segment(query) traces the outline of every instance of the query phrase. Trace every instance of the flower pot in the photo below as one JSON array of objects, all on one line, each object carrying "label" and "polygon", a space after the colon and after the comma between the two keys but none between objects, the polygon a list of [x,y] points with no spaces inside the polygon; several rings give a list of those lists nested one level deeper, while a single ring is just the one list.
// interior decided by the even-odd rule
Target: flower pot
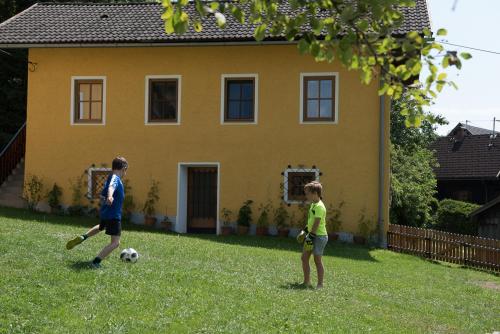
[{"label": "flower pot", "polygon": [[166,231],[170,231],[172,227],[172,223],[169,221],[162,221],[161,224],[164,230]]},{"label": "flower pot", "polygon": [[328,234],[328,239],[331,241],[335,241],[339,239],[339,234],[334,232],[335,233]]},{"label": "flower pot", "polygon": [[247,226],[238,225],[238,230],[237,228],[238,235],[247,235],[248,233],[249,227]]},{"label": "flower pot", "polygon": [[257,226],[256,229],[256,235],[259,236],[264,236],[268,234],[268,230],[267,227],[261,227]]},{"label": "flower pot", "polygon": [[366,244],[366,238],[365,238],[361,236],[354,236],[353,239],[354,243],[357,244],[363,245]]},{"label": "flower pot", "polygon": [[222,226],[221,231],[222,235],[227,236],[232,234],[232,227],[230,226]]},{"label": "flower pot", "polygon": [[50,207],[50,213],[52,214],[59,215],[62,211],[60,206],[56,206],[58,207]]},{"label": "flower pot", "polygon": [[278,231],[278,236],[281,237],[288,237],[289,233],[289,229],[285,228],[279,228]]},{"label": "flower pot", "polygon": [[145,216],[145,225],[148,226],[155,226],[157,219],[156,217],[150,216]]}]

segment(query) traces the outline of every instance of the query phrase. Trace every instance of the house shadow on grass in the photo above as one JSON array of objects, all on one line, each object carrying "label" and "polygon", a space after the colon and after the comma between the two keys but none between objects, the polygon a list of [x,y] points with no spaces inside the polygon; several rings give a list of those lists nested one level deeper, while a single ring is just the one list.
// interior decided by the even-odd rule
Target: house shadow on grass
[{"label": "house shadow on grass", "polygon": [[[283,238],[272,236],[256,237],[258,236],[238,236],[234,235],[228,236],[221,236],[201,234],[187,234],[182,237],[191,238],[195,238],[220,243],[243,246],[288,251],[296,252],[299,256],[302,250],[300,245],[296,242],[294,238]],[[370,252],[373,248],[366,247],[338,241],[329,241],[325,248],[323,256],[326,257],[338,257],[361,261],[377,262],[379,261],[371,256]]]},{"label": "house shadow on grass", "polygon": [[[21,209],[4,207],[0,207],[0,217],[2,217],[19,220],[31,221],[35,221],[38,223],[46,223],[56,225],[63,225],[77,227],[82,227],[82,233],[99,223],[99,218],[76,216],[60,215],[42,212],[33,212],[26,209]],[[126,231],[136,231],[154,233],[164,233],[166,232],[147,226],[135,224],[123,221],[122,224],[122,229]]]},{"label": "house shadow on grass", "polygon": [[[183,234],[182,238],[195,238],[218,243],[240,246],[290,251],[300,254],[302,248],[297,243],[294,238],[281,238],[273,236],[266,236],[262,237],[254,236],[239,236],[235,235],[227,236],[219,236],[211,234]],[[20,209],[0,207],[0,217],[4,217],[18,220],[35,221],[38,223],[56,224],[83,228],[82,232],[99,223],[98,218],[80,217],[64,216],[38,212],[32,212],[25,209]],[[324,257],[337,257],[360,261],[379,262],[369,254],[373,248],[336,241],[329,241],[324,252]],[[167,234],[166,232],[151,227],[123,222],[123,231],[133,231],[151,233]]]}]

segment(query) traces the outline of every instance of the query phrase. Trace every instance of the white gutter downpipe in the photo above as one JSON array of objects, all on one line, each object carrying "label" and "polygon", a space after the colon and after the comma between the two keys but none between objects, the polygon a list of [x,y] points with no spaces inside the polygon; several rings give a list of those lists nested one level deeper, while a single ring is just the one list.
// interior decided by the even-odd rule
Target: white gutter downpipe
[{"label": "white gutter downpipe", "polygon": [[[386,236],[384,232],[384,194],[385,160],[385,135],[386,137],[385,128],[385,93],[379,97],[380,106],[379,104],[380,114],[380,121],[379,128],[380,126],[379,143],[379,180],[378,185],[379,189],[378,200],[378,217],[377,221],[378,225],[378,239],[379,247],[383,248],[387,248],[387,243]],[[381,83],[382,86],[382,80]]]}]

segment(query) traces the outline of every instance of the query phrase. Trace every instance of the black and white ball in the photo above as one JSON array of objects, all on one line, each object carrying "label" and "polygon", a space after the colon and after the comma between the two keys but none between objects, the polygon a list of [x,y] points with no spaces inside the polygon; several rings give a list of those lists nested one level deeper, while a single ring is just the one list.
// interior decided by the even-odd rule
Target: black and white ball
[{"label": "black and white ball", "polygon": [[138,261],[139,256],[138,252],[135,249],[131,248],[125,248],[120,254],[120,259],[125,262],[130,262],[134,263]]}]

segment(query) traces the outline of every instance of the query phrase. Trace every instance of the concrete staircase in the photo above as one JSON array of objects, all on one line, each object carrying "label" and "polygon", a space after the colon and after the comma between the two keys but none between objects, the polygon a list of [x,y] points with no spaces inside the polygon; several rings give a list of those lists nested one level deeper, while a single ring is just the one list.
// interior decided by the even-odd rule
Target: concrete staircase
[{"label": "concrete staircase", "polygon": [[23,158],[16,168],[12,172],[12,173],[4,183],[0,187],[0,206],[12,207],[21,208],[26,208],[26,204],[22,197],[23,192],[24,176],[24,160]]}]

